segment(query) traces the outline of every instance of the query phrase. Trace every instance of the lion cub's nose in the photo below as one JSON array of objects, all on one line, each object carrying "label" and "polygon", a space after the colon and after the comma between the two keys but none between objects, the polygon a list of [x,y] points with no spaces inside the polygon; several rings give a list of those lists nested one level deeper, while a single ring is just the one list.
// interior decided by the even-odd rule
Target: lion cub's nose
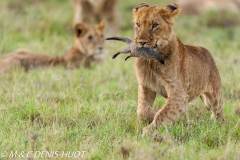
[{"label": "lion cub's nose", "polygon": [[137,44],[138,43],[143,46],[144,46],[145,43],[146,45],[147,41],[145,40],[137,40]]}]

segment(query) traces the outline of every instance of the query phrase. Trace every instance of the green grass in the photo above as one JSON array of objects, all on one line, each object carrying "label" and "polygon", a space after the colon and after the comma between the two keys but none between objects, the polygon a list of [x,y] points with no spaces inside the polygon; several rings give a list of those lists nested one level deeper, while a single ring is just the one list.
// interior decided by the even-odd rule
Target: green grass
[{"label": "green grass", "polygon": [[[60,67],[56,68],[32,70],[28,73],[21,71],[14,71],[0,76],[0,156],[3,151],[9,152],[14,151],[87,151],[83,159],[122,159],[120,151],[125,149],[129,154],[129,159],[232,159],[239,160],[240,156],[240,98],[240,42],[240,24],[230,27],[208,27],[204,25],[209,18],[207,14],[201,17],[181,16],[176,19],[175,32],[185,44],[203,46],[211,51],[221,74],[224,97],[224,114],[228,123],[222,124],[210,120],[210,112],[205,109],[199,100],[191,102],[188,113],[190,124],[183,115],[173,123],[167,126],[161,126],[156,137],[141,137],[141,131],[146,124],[138,122],[136,118],[137,96],[137,82],[134,70],[134,58],[124,61],[124,57],[120,56],[113,61],[110,57],[124,44],[116,42],[114,46],[108,46],[107,64],[103,66],[95,66],[89,70],[81,68],[76,70],[67,70]],[[16,0],[1,0],[0,29],[0,55],[10,52],[18,48],[27,48],[37,53],[43,53],[53,55],[62,55],[70,48],[73,42],[73,37],[71,27],[73,23],[72,7],[68,0],[26,0],[17,2]],[[122,14],[120,36],[125,36],[133,38],[132,10],[140,1],[120,1],[120,7]],[[165,100],[158,96],[153,107],[158,108],[164,104]],[[168,5],[166,1],[157,4],[152,0],[144,0],[153,5]]]}]

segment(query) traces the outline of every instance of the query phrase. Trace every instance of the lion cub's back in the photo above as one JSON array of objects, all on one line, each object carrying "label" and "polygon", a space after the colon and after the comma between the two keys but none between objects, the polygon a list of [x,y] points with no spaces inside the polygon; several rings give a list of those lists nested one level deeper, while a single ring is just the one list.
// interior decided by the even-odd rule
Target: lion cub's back
[{"label": "lion cub's back", "polygon": [[217,68],[216,64],[210,52],[206,49],[202,47],[198,47],[186,45],[184,47],[187,54],[187,67],[188,79],[190,82],[189,84],[195,85],[195,87],[191,86],[189,87],[191,88],[195,88],[195,89],[199,88],[200,89],[204,89],[207,87],[213,87],[213,85],[217,85],[217,86],[221,85],[220,82],[220,77],[219,72]]}]

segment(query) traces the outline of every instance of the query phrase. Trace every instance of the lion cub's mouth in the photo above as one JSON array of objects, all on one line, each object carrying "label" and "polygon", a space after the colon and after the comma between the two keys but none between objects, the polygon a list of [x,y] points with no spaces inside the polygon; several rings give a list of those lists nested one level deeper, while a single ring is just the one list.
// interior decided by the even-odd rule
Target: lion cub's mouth
[{"label": "lion cub's mouth", "polygon": [[99,59],[106,57],[105,56],[105,55],[102,51],[101,53],[97,53],[93,55],[94,58]]},{"label": "lion cub's mouth", "polygon": [[146,45],[148,46],[144,45],[145,46],[141,45],[143,46],[136,46],[139,48],[151,48],[155,49],[159,46],[156,44],[155,45],[151,46],[153,45]]},{"label": "lion cub's mouth", "polygon": [[148,43],[143,44],[135,43],[135,45],[139,48],[157,48],[158,47],[157,43],[153,44],[146,44]]}]

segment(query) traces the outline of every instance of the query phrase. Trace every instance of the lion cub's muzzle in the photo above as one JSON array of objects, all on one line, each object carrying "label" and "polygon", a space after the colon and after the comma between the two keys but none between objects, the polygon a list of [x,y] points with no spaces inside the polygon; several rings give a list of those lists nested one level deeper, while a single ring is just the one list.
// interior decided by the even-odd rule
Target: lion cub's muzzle
[{"label": "lion cub's muzzle", "polygon": [[154,44],[148,40],[140,39],[135,39],[135,44],[137,47],[141,47],[152,48],[156,45],[158,44]]}]

